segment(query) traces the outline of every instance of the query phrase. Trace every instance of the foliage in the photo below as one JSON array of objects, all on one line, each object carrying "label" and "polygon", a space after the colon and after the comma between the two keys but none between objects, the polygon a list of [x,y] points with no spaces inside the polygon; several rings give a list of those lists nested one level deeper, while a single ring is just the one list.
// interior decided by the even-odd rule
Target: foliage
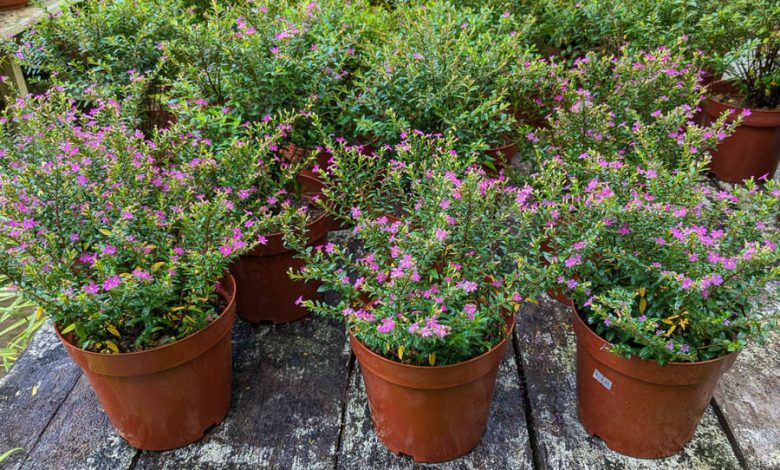
[{"label": "foliage", "polygon": [[728,44],[732,47],[723,59],[730,75],[734,78],[734,82],[744,98],[745,107],[774,109],[780,106],[780,4],[770,0],[749,1],[751,2],[736,2],[739,6],[733,14],[742,26],[738,34],[733,34]]},{"label": "foliage", "polygon": [[6,248],[0,256],[0,270],[24,296],[39,305],[65,334],[73,330],[75,345],[99,352],[128,352],[167,343],[201,330],[222,311],[214,288],[233,258],[256,242],[251,217],[235,209],[229,199],[230,188],[213,185],[215,162],[209,155],[207,142],[186,133],[171,132],[156,134],[151,141],[124,125],[118,103],[102,100],[88,115],[79,113],[61,89],[54,88],[47,95],[22,97],[4,113],[0,133],[0,221],[0,236]]},{"label": "foliage", "polygon": [[691,127],[689,123],[701,98],[702,89],[698,82],[698,70],[690,64],[681,62],[683,57],[667,48],[660,48],[654,51],[639,53],[624,49],[620,56],[601,56],[591,53],[576,61],[576,65],[558,76],[558,93],[553,99],[557,105],[550,118],[551,125],[527,136],[548,159],[562,158],[572,164],[584,155],[597,153],[607,160],[619,159],[622,163],[630,166],[643,165],[650,161],[672,168],[678,167],[681,145],[692,154],[703,155],[727,135],[717,125],[709,129]]},{"label": "foliage", "polygon": [[482,150],[514,141],[516,123],[511,106],[518,101],[507,84],[506,75],[513,71],[525,71],[513,64],[534,60],[524,36],[531,23],[527,17],[519,17],[508,13],[493,21],[494,12],[487,7],[477,10],[455,8],[447,2],[433,2],[425,6],[415,6],[396,12],[398,30],[379,45],[368,59],[371,67],[357,78],[351,110],[358,134],[379,145],[397,143],[397,126],[387,123],[396,120],[406,129],[418,129],[426,133],[445,133],[450,130],[458,137],[458,151]]},{"label": "foliage", "polygon": [[5,286],[0,289],[0,337],[3,341],[0,345],[0,358],[3,367],[6,371],[13,365],[21,351],[25,349],[33,334],[45,321],[41,310],[36,310],[34,304],[23,298],[13,289],[7,286],[8,280],[0,275],[0,285]]},{"label": "foliage", "polygon": [[[189,49],[184,59],[190,77],[199,85],[202,96],[211,102],[231,106],[246,120],[257,121],[267,115],[285,111],[305,110],[315,113],[335,133],[342,124],[339,104],[355,72],[360,68],[363,52],[382,30],[385,17],[380,9],[370,7],[363,1],[344,2],[339,0],[326,0],[318,2],[274,1],[248,2],[232,8],[217,7],[207,16],[206,21],[193,27],[188,38]],[[297,144],[311,148],[317,144],[305,132],[296,138]]]},{"label": "foliage", "polygon": [[[172,79],[178,73],[168,58],[177,51],[184,33],[193,19],[176,1],[158,0],[139,2],[132,0],[99,0],[65,4],[61,12],[52,15],[37,24],[35,28],[25,33],[19,41],[19,47],[13,52],[22,65],[30,69],[39,77],[49,77],[64,86],[78,98],[85,99],[85,90],[100,88],[101,94],[108,95],[119,93],[133,80],[143,75]],[[12,42],[8,47],[16,48]]]},{"label": "foliage", "polygon": [[[566,290],[594,330],[614,345],[614,353],[634,355],[660,362],[709,360],[743,348],[750,339],[759,338],[776,324],[777,313],[760,314],[749,300],[761,292],[769,281],[780,276],[779,230],[775,226],[780,190],[774,180],[760,187],[754,182],[723,190],[712,189],[700,180],[709,161],[694,153],[683,134],[674,166],[654,157],[655,137],[637,129],[634,141],[635,155],[644,159],[628,163],[618,154],[583,153],[577,160],[551,159],[542,168],[536,184],[545,199],[543,219],[548,221],[549,271],[547,278],[550,288]],[[703,131],[690,124],[687,133],[697,135]],[[727,134],[733,127],[719,130]]]},{"label": "foliage", "polygon": [[362,246],[359,253],[352,252],[345,246],[332,243],[316,247],[298,246],[307,265],[299,272],[291,272],[292,278],[323,281],[323,289],[340,293],[340,301],[334,306],[313,300],[301,300],[304,305],[317,313],[343,319],[353,334],[376,353],[395,361],[417,365],[445,365],[467,360],[487,351],[506,337],[507,316],[516,310],[532,284],[524,269],[514,269],[519,261],[515,257],[519,245],[532,244],[532,240],[509,236],[514,227],[524,227],[533,209],[525,205],[526,191],[508,186],[506,179],[490,179],[474,166],[458,174],[449,169],[461,168],[463,157],[441,147],[425,166],[410,162],[393,164],[388,170],[390,179],[410,181],[408,201],[400,218],[377,214],[376,208],[352,206],[350,211],[356,225],[353,233]]}]

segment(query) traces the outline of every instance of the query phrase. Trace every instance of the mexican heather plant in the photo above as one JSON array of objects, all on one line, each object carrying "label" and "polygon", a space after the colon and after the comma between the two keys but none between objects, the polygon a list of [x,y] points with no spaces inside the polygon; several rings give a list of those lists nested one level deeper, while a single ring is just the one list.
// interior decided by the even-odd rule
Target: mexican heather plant
[{"label": "mexican heather plant", "polygon": [[776,224],[780,187],[772,180],[763,188],[751,181],[742,186],[717,191],[701,181],[708,159],[701,160],[684,146],[679,148],[677,165],[669,166],[650,159],[638,164],[629,164],[594,153],[585,154],[578,161],[551,160],[543,167],[536,183],[545,196],[543,219],[548,220],[547,235],[551,252],[547,254],[549,288],[565,288],[593,330],[614,345],[613,352],[655,360],[662,364],[671,361],[704,361],[742,349],[748,342],[763,335],[776,325],[777,312],[762,313],[750,300],[761,293],[768,282],[780,276],[780,236]]},{"label": "mexican heather plant", "polygon": [[[256,121],[271,113],[305,110],[316,113],[331,132],[343,133],[339,126],[347,125],[342,118],[340,103],[355,72],[359,69],[364,51],[383,27],[386,17],[381,9],[369,6],[365,1],[344,2],[339,0],[325,0],[318,2],[277,1],[251,2],[228,8],[218,6],[207,16],[206,21],[192,28],[189,39],[190,47],[187,55],[188,75],[201,87],[201,95],[210,102],[231,106],[245,120]],[[312,148],[317,144],[314,133],[308,135],[302,127],[295,137],[299,145]]]},{"label": "mexican heather plant", "polygon": [[547,159],[562,158],[570,162],[575,161],[587,154],[599,154],[603,161],[619,160],[628,166],[644,165],[648,162],[662,163],[671,168],[678,167],[680,150],[703,157],[706,152],[727,136],[730,128],[724,128],[724,117],[709,128],[696,127],[692,121],[703,90],[698,82],[698,70],[691,65],[679,62],[682,58],[665,47],[655,51],[634,53],[626,50],[618,57],[590,54],[578,60],[574,67],[559,76],[559,93],[554,99],[559,103],[550,117],[551,127],[527,134],[529,138]]},{"label": "mexican heather plant", "polygon": [[355,83],[354,100],[351,110],[358,135],[370,138],[379,145],[398,143],[397,126],[389,124],[397,119],[403,129],[418,129],[427,133],[445,133],[451,130],[458,139],[457,151],[482,150],[510,143],[516,139],[516,121],[511,105],[517,101],[505,75],[525,69],[514,68],[514,63],[534,60],[525,39],[525,32],[531,23],[527,17],[518,17],[512,14],[500,15],[497,22],[493,11],[486,7],[480,10],[456,9],[448,2],[435,2],[422,6],[416,6],[397,11],[398,31],[377,47],[368,59],[371,67],[359,76]]},{"label": "mexican heather plant", "polygon": [[66,4],[61,11],[43,20],[20,38],[18,48],[13,52],[21,64],[32,71],[32,76],[39,79],[50,78],[63,86],[76,96],[85,99],[84,90],[97,88],[106,95],[119,93],[139,75],[151,75],[171,79],[178,71],[167,58],[177,52],[184,34],[194,18],[175,1],[159,0],[139,2],[133,0],[95,1]]},{"label": "mexican heather plant", "polygon": [[45,95],[21,98],[4,112],[0,122],[0,238],[6,247],[0,256],[0,273],[12,281],[21,294],[41,307],[64,333],[73,332],[75,345],[92,351],[117,353],[141,350],[169,343],[205,328],[221,311],[215,288],[234,256],[248,249],[256,242],[254,218],[235,208],[228,183],[218,186],[212,184],[216,163],[208,154],[208,142],[195,136],[172,132],[157,134],[153,140],[146,140],[141,133],[126,127],[118,103],[111,101],[100,102],[88,115],[80,114],[65,93],[57,87]]},{"label": "mexican heather plant", "polygon": [[409,194],[412,205],[406,207],[400,219],[355,207],[350,208],[355,224],[353,234],[362,247],[357,253],[333,242],[319,247],[300,248],[306,267],[299,272],[291,272],[292,278],[323,281],[323,289],[339,293],[340,301],[334,305],[303,299],[302,303],[312,311],[344,320],[353,335],[379,355],[406,364],[435,366],[451,364],[470,359],[487,351],[506,337],[507,320],[531,289],[528,272],[517,268],[523,259],[515,256],[519,246],[533,241],[509,235],[513,228],[524,227],[534,208],[526,203],[527,191],[509,187],[505,179],[491,179],[475,166],[459,175],[449,169],[459,167],[464,158],[442,148],[436,155],[434,164],[419,172],[414,163],[398,165],[392,170],[405,175],[411,182]]}]

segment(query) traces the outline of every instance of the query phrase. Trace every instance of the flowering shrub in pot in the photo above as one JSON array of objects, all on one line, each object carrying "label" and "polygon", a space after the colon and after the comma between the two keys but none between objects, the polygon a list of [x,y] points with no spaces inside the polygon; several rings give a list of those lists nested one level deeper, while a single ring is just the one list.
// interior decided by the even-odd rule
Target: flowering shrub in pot
[{"label": "flowering shrub in pot", "polygon": [[516,269],[519,237],[510,237],[513,227],[521,227],[530,217],[531,207],[525,205],[527,192],[507,186],[506,179],[491,179],[475,168],[457,174],[449,169],[458,167],[464,158],[441,148],[430,167],[419,172],[415,163],[406,164],[403,171],[411,183],[409,198],[412,203],[399,218],[353,208],[356,225],[353,232],[362,249],[357,253],[337,244],[300,248],[306,267],[290,274],[295,278],[322,281],[324,290],[337,292],[341,299],[334,305],[302,298],[302,304],[315,312],[344,320],[348,326],[352,348],[361,366],[376,430],[383,443],[392,451],[411,455],[416,461],[435,462],[453,459],[474,448],[485,428],[497,370],[514,323],[513,314],[523,299],[520,289],[528,289],[528,271]]},{"label": "flowering shrub in pot", "polygon": [[[451,130],[459,140],[455,147],[461,154],[504,147],[515,142],[517,134],[515,117],[510,105],[514,104],[506,75],[513,71],[524,70],[512,68],[515,63],[533,60],[531,49],[525,41],[525,32],[531,23],[528,18],[507,14],[494,21],[495,14],[488,6],[477,11],[468,8],[454,9],[448,2],[436,2],[423,6],[413,6],[396,11],[398,30],[372,49],[373,53],[367,58],[370,67],[357,77],[349,109],[358,135],[369,136],[379,145],[398,143],[398,134],[392,121],[399,120],[403,129],[417,129],[426,133],[445,133]],[[493,164],[492,157],[484,155],[483,162]],[[513,155],[515,150],[505,149],[503,155]]]},{"label": "flowering shrub in pot", "polygon": [[692,436],[719,379],[737,357],[735,353],[776,325],[777,312],[764,313],[750,301],[780,274],[780,235],[776,226],[780,189],[773,181],[762,188],[751,181],[746,186],[717,191],[701,181],[708,162],[682,147],[674,167],[652,158],[652,152],[641,165],[603,164],[610,160],[598,153],[586,154],[578,161],[551,160],[541,171],[537,184],[545,194],[547,219],[568,221],[550,224],[546,231],[557,252],[546,256],[550,264],[547,277],[550,287],[566,286],[575,306],[574,323],[578,341],[577,382],[580,420],[588,432],[600,436],[613,450],[637,457],[656,458],[677,453]]},{"label": "flowering shrub in pot", "polygon": [[733,125],[724,126],[725,116],[705,128],[693,125],[694,114],[703,90],[698,81],[698,70],[690,64],[678,62],[684,58],[665,47],[655,51],[636,53],[625,49],[619,57],[590,54],[579,60],[573,68],[559,75],[558,82],[559,93],[555,98],[558,104],[549,117],[551,127],[534,130],[527,135],[540,157],[540,166],[551,160],[563,160],[576,167],[576,162],[589,155],[599,154],[603,165],[630,166],[645,165],[648,159],[671,168],[678,167],[680,151],[703,160],[707,151],[713,148],[728,135]]},{"label": "flowering shrub in pot", "polygon": [[[241,254],[230,269],[238,284],[237,311],[239,316],[251,322],[269,321],[276,323],[285,323],[298,319],[308,312],[293,302],[301,295],[316,297],[317,285],[290,281],[286,274],[288,269],[301,267],[301,262],[293,258],[294,252],[288,245],[288,239],[294,234],[308,237],[311,244],[322,244],[326,239],[330,221],[317,203],[323,184],[310,172],[304,170],[313,166],[313,155],[300,155],[293,160],[285,150],[288,139],[298,125],[306,125],[308,120],[299,114],[283,114],[252,124],[241,123],[228,108],[195,102],[178,107],[179,124],[169,132],[182,127],[207,143],[208,153],[198,158],[211,158],[216,165],[208,177],[211,185],[218,188],[227,188],[228,203],[238,211],[253,216],[251,228],[258,233],[257,244],[252,250]],[[230,253],[232,247],[224,246],[225,253]]]},{"label": "flowering shrub in pot", "polygon": [[95,93],[102,96],[123,95],[127,86],[140,76],[153,76],[161,80],[174,78],[179,71],[170,57],[177,55],[184,33],[194,18],[174,1],[158,0],[140,3],[130,0],[102,1],[69,3],[61,11],[44,18],[15,42],[8,42],[6,47],[27,70],[33,86],[39,85],[50,86],[53,82],[63,86],[84,105],[95,102]]},{"label": "flowering shrub in pot", "polygon": [[[317,2],[277,1],[250,2],[226,7],[217,5],[207,16],[206,20],[191,29],[187,53],[184,57],[187,63],[187,76],[196,82],[202,91],[198,94],[211,103],[231,106],[244,120],[258,121],[267,115],[287,111],[306,111],[315,113],[329,132],[343,136],[350,123],[343,116],[341,102],[352,82],[354,74],[363,66],[362,57],[384,27],[386,16],[382,9],[370,6],[367,1],[344,2],[337,0],[326,0]],[[289,139],[292,144],[312,151],[319,143],[319,133],[307,127],[298,127]]]},{"label": "flowering shrub in pot", "polygon": [[729,80],[711,84],[708,98],[704,103],[705,123],[724,113],[729,113],[733,116],[740,114],[746,117],[733,136],[723,142],[713,154],[711,169],[719,179],[730,182],[739,183],[748,178],[759,178],[766,175],[772,178],[780,161],[780,6],[774,2],[761,0],[757,2],[738,2],[737,16],[744,29],[744,34],[731,38],[730,45],[734,48],[722,60],[728,64],[727,73]]},{"label": "flowering shrub in pot", "polygon": [[159,134],[151,141],[126,126],[117,102],[102,102],[88,115],[80,114],[60,88],[45,95],[21,98],[2,115],[0,134],[0,237],[7,248],[0,255],[0,270],[25,297],[33,301],[53,320],[55,329],[72,358],[82,367],[114,427],[133,447],[157,450],[179,447],[200,438],[205,430],[223,419],[229,407],[231,367],[230,332],[234,316],[235,283],[226,271],[234,256],[252,247],[255,235],[252,219],[229,204],[230,187],[213,187],[203,175],[213,171],[214,159],[195,157],[207,151],[204,141],[181,133]]}]

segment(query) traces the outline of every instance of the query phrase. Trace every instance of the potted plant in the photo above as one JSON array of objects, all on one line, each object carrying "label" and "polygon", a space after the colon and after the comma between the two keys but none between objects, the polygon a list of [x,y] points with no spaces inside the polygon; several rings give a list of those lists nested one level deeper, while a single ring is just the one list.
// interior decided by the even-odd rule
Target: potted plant
[{"label": "potted plant", "polygon": [[[648,158],[637,165],[610,164],[607,156],[592,152],[575,161],[549,160],[535,183],[548,202],[543,218],[552,221],[545,232],[556,247],[555,255],[548,254],[548,288],[565,287],[574,304],[573,319],[577,342],[577,382],[579,418],[588,433],[600,436],[612,450],[640,458],[660,458],[679,452],[692,436],[721,375],[731,366],[740,350],[775,326],[777,312],[764,312],[751,301],[780,271],[779,233],[775,224],[780,190],[773,181],[762,188],[750,180],[743,189],[715,190],[702,178],[708,162],[681,145],[674,167],[654,158],[652,147],[636,150]],[[652,145],[657,139],[638,130],[636,146]],[[704,132],[692,125],[687,132]]]},{"label": "potted plant", "polygon": [[198,440],[208,428],[220,422],[228,412],[231,387],[231,328],[234,316],[235,282],[226,272],[233,258],[254,244],[253,220],[229,205],[229,187],[215,188],[205,184],[198,174],[213,171],[213,160],[204,157],[205,144],[180,132],[158,135],[152,142],[126,126],[119,105],[113,101],[99,102],[89,115],[79,113],[61,89],[55,88],[45,95],[22,97],[4,112],[0,131],[0,237],[6,249],[0,255],[0,273],[49,316],[59,337],[72,359],[81,367],[114,427],[134,447],[152,450],[172,449]]},{"label": "potted plant", "polygon": [[[381,8],[371,6],[364,0],[349,2],[330,0],[316,2],[264,1],[225,6],[217,6],[208,13],[205,21],[192,28],[189,34],[189,46],[184,57],[187,76],[200,86],[200,95],[210,103],[229,106],[245,121],[256,122],[281,112],[305,111],[317,115],[329,134],[346,135],[343,128],[349,124],[342,119],[341,102],[352,83],[353,76],[361,66],[364,52],[383,28],[387,17]],[[313,150],[319,145],[319,133],[308,127],[300,126],[288,139],[288,153],[297,156]]]},{"label": "potted plant", "polygon": [[780,5],[770,1],[760,1],[743,3],[739,21],[745,25],[745,35],[734,38],[732,51],[724,57],[724,61],[729,64],[727,71],[728,79],[710,85],[708,97],[704,104],[705,123],[724,113],[728,113],[733,117],[740,115],[744,116],[742,123],[733,136],[721,143],[712,156],[711,171],[721,180],[738,184],[748,178],[773,177],[780,160]]},{"label": "potted plant", "polygon": [[[48,15],[8,46],[22,67],[35,72],[32,85],[47,87],[55,84],[63,86],[77,99],[82,107],[91,107],[99,96],[125,96],[129,86],[145,77],[152,77],[161,82],[175,78],[179,71],[173,58],[178,54],[185,32],[194,20],[193,16],[173,2],[157,0],[140,3],[130,0],[109,1],[102,0],[93,2],[65,2],[61,11]],[[153,100],[157,89],[151,88],[148,99]],[[142,112],[136,118],[147,121],[148,117]]]},{"label": "potted plant", "polygon": [[435,2],[422,6],[414,6],[397,11],[398,30],[372,50],[367,60],[369,67],[357,77],[349,109],[358,136],[371,136],[376,146],[398,143],[396,120],[403,129],[416,129],[426,133],[446,133],[451,130],[458,139],[456,149],[459,153],[482,152],[482,162],[493,168],[507,162],[516,152],[517,125],[512,106],[512,91],[504,75],[526,70],[514,67],[515,63],[535,59],[523,35],[531,23],[526,17],[503,16],[494,22],[494,12],[488,6],[476,11],[466,7],[454,10],[448,2]]},{"label": "potted plant", "polygon": [[441,148],[426,171],[411,163],[393,170],[404,174],[412,184],[402,216],[375,215],[374,211],[352,208],[356,221],[354,236],[363,248],[357,253],[335,243],[300,249],[306,268],[290,274],[294,278],[323,282],[323,290],[338,292],[340,300],[334,305],[302,298],[302,304],[316,313],[344,320],[347,325],[352,349],[360,363],[377,435],[389,450],[410,455],[419,462],[438,462],[454,459],[475,447],[484,431],[498,368],[503,357],[514,322],[514,313],[522,299],[518,289],[525,288],[525,270],[516,271],[512,227],[521,226],[532,210],[517,203],[524,193],[508,186],[505,179],[489,179],[476,166],[458,175],[449,168],[457,168],[464,158]]},{"label": "potted plant", "polygon": [[206,143],[217,170],[208,175],[208,184],[216,188],[229,188],[227,197],[231,206],[241,213],[252,215],[257,220],[252,229],[258,233],[258,244],[251,250],[240,255],[230,269],[238,285],[237,312],[241,318],[256,323],[263,321],[286,323],[299,319],[307,313],[306,309],[294,303],[301,294],[316,299],[318,286],[314,283],[304,284],[287,278],[288,269],[302,266],[301,261],[294,258],[294,251],[289,245],[289,238],[295,234],[308,237],[309,244],[325,243],[331,221],[317,203],[324,185],[310,171],[304,171],[314,165],[313,154],[303,154],[293,158],[285,151],[288,140],[298,126],[305,126],[309,121],[299,114],[285,113],[253,123],[243,123],[230,108],[209,105],[198,100],[188,103],[182,103],[177,109],[181,126]]}]

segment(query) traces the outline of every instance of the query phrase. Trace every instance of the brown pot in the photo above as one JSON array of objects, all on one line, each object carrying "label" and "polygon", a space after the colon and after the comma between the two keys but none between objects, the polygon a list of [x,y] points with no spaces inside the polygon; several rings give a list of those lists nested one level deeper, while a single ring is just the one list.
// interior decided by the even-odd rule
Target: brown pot
[{"label": "brown pot", "polygon": [[[502,146],[489,149],[484,151],[484,154],[492,158],[494,169],[495,167],[495,172],[499,172],[512,163],[512,159],[517,155],[517,145],[514,143],[510,143]],[[491,171],[493,169],[485,168]]]},{"label": "brown pot", "polygon": [[662,458],[678,453],[692,437],[705,410],[711,399],[718,380],[734,363],[738,353],[732,353],[713,360],[694,363],[673,362],[661,367],[656,361],[639,359],[636,355],[627,360],[608,351],[613,346],[591,330],[573,308],[574,330],[577,337],[577,389],[579,418],[586,431],[603,439],[609,448],[622,454],[640,458]]},{"label": "brown pot", "polygon": [[227,285],[218,293],[227,301],[227,306],[219,318],[200,331],[171,344],[139,352],[115,354],[101,354],[80,349],[71,343],[71,335],[62,336],[55,326],[55,331],[72,359],[79,365],[88,379],[110,421],[121,437],[134,447],[146,450],[166,450],[180,447],[199,440],[209,428],[221,422],[228,412],[231,392],[231,331],[234,320],[236,287],[234,279],[227,275]]},{"label": "brown pot", "polygon": [[[740,183],[752,177],[757,178],[767,174],[772,178],[780,161],[780,109],[776,110],[751,110],[752,114],[745,119],[732,136],[722,141],[712,153],[710,169],[720,180],[733,183]],[[704,103],[705,124],[711,123],[724,112],[733,112],[732,117],[738,116],[744,109],[708,97]],[[735,93],[734,87],[725,80],[708,85],[711,93]]]},{"label": "brown pot", "polygon": [[[275,324],[288,323],[304,317],[308,312],[306,308],[295,303],[300,296],[304,299],[316,299],[321,296],[317,291],[320,283],[296,281],[290,279],[287,273],[289,269],[298,270],[304,265],[303,261],[295,257],[295,251],[285,248],[282,233],[274,233],[266,236],[268,243],[257,247],[247,254],[241,255],[231,267],[231,273],[235,276],[238,288],[237,313],[242,319],[255,323],[269,321]],[[333,223],[325,212],[306,226],[308,236],[307,247],[326,243],[328,231]],[[304,198],[307,193],[314,195],[321,191],[322,182],[311,174],[304,172],[299,175],[299,181],[304,185]]]},{"label": "brown pot", "polygon": [[417,462],[441,462],[454,459],[470,451],[479,441],[486,427],[499,365],[503,358],[514,323],[512,315],[507,327],[507,338],[487,352],[473,359],[452,365],[429,367],[406,365],[378,356],[350,334],[352,349],[359,362],[365,385],[375,430],[383,443],[391,452],[411,455]]},{"label": "brown pot", "polygon": [[23,8],[29,4],[29,0],[0,0],[0,10],[13,10]]}]

